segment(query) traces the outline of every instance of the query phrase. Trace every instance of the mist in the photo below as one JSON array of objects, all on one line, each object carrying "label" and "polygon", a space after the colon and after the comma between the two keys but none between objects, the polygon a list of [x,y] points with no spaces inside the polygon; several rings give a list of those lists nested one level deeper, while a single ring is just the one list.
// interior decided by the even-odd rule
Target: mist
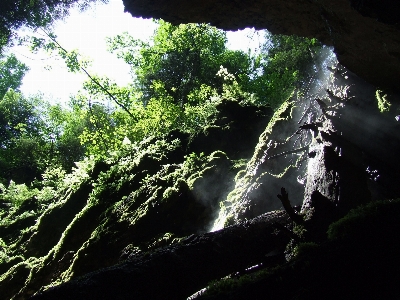
[{"label": "mist", "polygon": [[[299,207],[303,202],[307,178],[309,159],[311,155],[309,147],[316,131],[319,117],[325,115],[331,118],[336,118],[337,134],[356,149],[361,150],[363,160],[360,164],[368,178],[368,185],[372,200],[400,196],[400,190],[395,182],[398,178],[398,171],[400,147],[399,123],[396,118],[399,113],[399,108],[392,105],[390,112],[381,113],[378,108],[376,96],[376,88],[358,77],[339,64],[331,47],[324,47],[317,57],[314,57],[314,64],[309,67],[313,72],[308,81],[301,84],[292,95],[286,108],[276,114],[274,118],[278,120],[274,125],[270,124],[263,133],[245,170],[236,176],[234,187],[220,203],[220,210],[211,231],[217,230],[239,221],[253,218],[266,212],[283,208],[277,196],[282,186],[288,191],[291,204]],[[357,161],[361,158],[347,155],[345,159]],[[398,96],[390,94],[394,104]],[[342,150],[337,148],[339,156]]]}]

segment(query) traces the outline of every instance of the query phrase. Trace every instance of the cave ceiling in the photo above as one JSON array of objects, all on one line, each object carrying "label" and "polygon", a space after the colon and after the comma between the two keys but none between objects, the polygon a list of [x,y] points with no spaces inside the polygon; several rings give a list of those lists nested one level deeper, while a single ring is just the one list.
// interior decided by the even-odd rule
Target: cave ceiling
[{"label": "cave ceiling", "polygon": [[257,0],[250,1],[238,0],[145,0],[123,0],[126,9],[133,17],[154,18],[161,18],[174,24],[197,22],[203,22],[211,24],[225,30],[234,30],[252,27],[259,29],[267,29],[274,34],[294,34],[300,36],[317,38],[326,45],[334,46],[335,52],[340,62],[349,69],[367,81],[379,87],[400,90],[400,21],[400,1],[396,0]]}]

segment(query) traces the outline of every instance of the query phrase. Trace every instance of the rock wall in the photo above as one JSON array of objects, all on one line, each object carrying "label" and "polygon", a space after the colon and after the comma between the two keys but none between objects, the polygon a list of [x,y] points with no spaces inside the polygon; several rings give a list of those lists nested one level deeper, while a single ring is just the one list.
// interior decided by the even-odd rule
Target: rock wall
[{"label": "rock wall", "polygon": [[[25,299],[47,286],[57,285],[88,273],[118,264],[137,254],[179,242],[184,237],[208,231],[218,211],[219,202],[233,186],[233,178],[249,158],[260,133],[255,128],[264,129],[270,118],[271,110],[267,108],[243,107],[236,101],[222,100],[217,107],[219,120],[194,137],[175,131],[162,138],[149,138],[137,144],[128,144],[120,148],[121,153],[103,162],[94,163],[91,159],[78,163],[77,168],[60,183],[54,195],[45,203],[35,198],[28,200],[16,210],[6,206],[7,213],[1,211],[0,226],[0,300]],[[192,282],[189,293],[195,292],[198,284],[192,279],[184,278]],[[260,246],[260,237],[255,235],[253,246],[249,251]],[[275,238],[275,228],[269,223],[271,238]],[[111,296],[96,297],[92,295],[95,299],[119,299]],[[257,225],[253,233],[265,236],[265,232],[257,230]],[[211,277],[205,277],[204,286]],[[75,296],[62,299],[79,299]],[[236,118],[245,113],[246,118]],[[236,245],[250,244],[242,241]],[[220,262],[232,269],[232,265]],[[145,296],[141,299],[157,299]],[[186,266],[182,261],[180,270]],[[250,257],[246,264],[253,263]],[[50,295],[51,299],[61,299]],[[170,269],[164,268],[167,275]],[[192,251],[195,258],[199,255]],[[174,274],[179,277],[179,270]],[[150,286],[143,285],[144,290]]]},{"label": "rock wall", "polygon": [[324,44],[334,46],[339,62],[350,70],[374,85],[385,88],[399,90],[400,66],[400,26],[396,17],[400,12],[400,1],[392,0],[379,1],[375,0],[363,1],[333,0],[291,0],[287,1],[275,0],[256,0],[252,1],[236,0],[223,0],[219,1],[205,0],[188,1],[184,0],[157,0],[153,1],[141,0],[123,0],[126,10],[136,17],[153,18],[160,18],[173,23],[206,22],[226,30],[235,30],[247,27],[264,28],[276,34],[293,34],[301,36],[318,38]]}]

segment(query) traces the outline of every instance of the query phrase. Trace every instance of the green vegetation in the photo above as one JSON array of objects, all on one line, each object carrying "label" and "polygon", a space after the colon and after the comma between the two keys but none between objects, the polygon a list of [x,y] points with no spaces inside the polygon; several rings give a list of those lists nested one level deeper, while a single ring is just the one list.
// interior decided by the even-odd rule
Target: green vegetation
[{"label": "green vegetation", "polygon": [[276,109],[299,87],[310,79],[321,66],[322,61],[319,57],[323,46],[315,39],[307,39],[294,36],[275,35],[265,32],[265,38],[266,42],[263,46],[261,54],[252,58],[252,72],[250,76],[252,78],[243,89],[256,94],[258,99],[257,103],[262,104],[267,103]]},{"label": "green vegetation", "polygon": [[[93,155],[98,159],[104,159],[120,148],[123,143],[137,142],[152,136],[162,136],[174,130],[196,135],[213,122],[216,111],[215,107],[220,103],[221,99],[234,99],[245,105],[264,105],[276,108],[291,95],[294,89],[313,75],[313,68],[308,66],[319,62],[314,60],[321,46],[316,41],[282,36],[267,36],[267,41],[262,52],[255,56],[239,51],[233,51],[226,48],[226,36],[224,32],[206,24],[191,24],[175,26],[163,21],[158,21],[159,26],[149,42],[136,40],[125,33],[108,39],[109,49],[131,66],[132,84],[123,87],[118,86],[106,77],[87,73],[85,61],[80,60],[78,51],[69,52],[58,43],[55,35],[48,33],[48,39],[34,37],[30,41],[30,47],[35,51],[42,48],[51,53],[55,52],[63,58],[71,72],[82,71],[90,77],[81,90],[71,101],[67,110],[56,107],[49,108],[52,125],[56,130],[54,142],[62,144],[58,147],[66,161],[62,162],[62,166],[70,168],[74,160]],[[81,146],[77,145],[78,136]],[[67,147],[71,143],[75,147]]]},{"label": "green vegetation", "polygon": [[[23,1],[16,2],[12,0],[5,0],[1,2],[0,17],[0,55],[2,54],[3,48],[13,42],[13,40],[18,38],[16,35],[15,31],[24,26],[35,28],[43,27],[49,25],[57,19],[62,19],[68,15],[69,10],[73,7],[78,7],[83,10],[87,8],[91,2],[97,1],[99,0],[45,0]],[[107,0],[101,0],[101,2],[107,2]]]},{"label": "green vegetation", "polygon": [[[267,141],[273,128],[290,120],[294,104],[291,100],[295,90],[314,75],[321,46],[317,41],[292,37],[266,35],[267,39],[257,55],[227,49],[226,33],[207,24],[189,24],[176,26],[160,20],[158,28],[149,41],[136,40],[125,33],[108,39],[109,50],[130,65],[133,81],[125,86],[119,86],[105,75],[91,74],[86,71],[87,64],[75,50],[64,49],[54,34],[48,33],[47,38],[21,38],[34,51],[42,49],[62,58],[70,71],[87,73],[88,79],[65,106],[50,103],[43,94],[27,97],[17,90],[28,68],[13,56],[1,57],[0,67],[0,194],[0,280],[14,288],[0,292],[9,297],[19,293],[26,296],[39,286],[51,286],[105,266],[113,265],[136,253],[174,242],[187,235],[208,230],[215,217],[215,210],[235,184],[246,186],[265,147],[265,140],[256,145],[259,134]],[[90,3],[70,0],[61,2],[33,1],[12,16],[10,4],[1,15],[5,21],[0,29],[4,42],[0,47],[8,44],[13,32],[24,24],[33,27],[48,25],[55,19],[65,16],[69,7]],[[238,191],[228,197],[230,201],[242,197]],[[31,15],[23,15],[27,7],[31,8]],[[256,146],[256,152],[251,160],[252,150]],[[273,110],[275,114],[267,126]]]},{"label": "green vegetation", "polygon": [[[261,182],[266,182],[274,179],[270,177],[282,178],[290,168],[295,168],[297,164],[297,161],[288,165],[282,164],[275,168],[275,171],[280,170],[280,173],[274,174],[267,172],[254,176],[261,163],[265,158],[265,154],[270,146],[268,142],[273,141],[273,133],[278,134],[279,136],[280,128],[284,130],[287,125],[292,122],[292,113],[294,106],[294,102],[289,99],[282,103],[278,109],[276,110],[261,134],[257,144],[255,147],[253,155],[246,166],[246,170],[239,171],[235,179],[235,188],[227,196],[226,200],[220,203],[220,211],[218,223],[219,223],[221,227],[231,225],[238,221],[238,215],[242,209],[241,207],[244,199],[248,198],[249,190],[262,184]],[[264,178],[268,175],[268,179]]]},{"label": "green vegetation", "polygon": [[375,93],[378,105],[378,108],[381,113],[386,112],[388,112],[390,109],[391,104],[388,100],[387,97],[389,96],[386,94],[384,94],[382,90],[376,90],[376,93]]},{"label": "green vegetation", "polygon": [[0,143],[0,164],[1,168],[0,175],[0,181],[5,185],[11,180],[17,183],[31,183],[36,179],[41,181],[41,175],[46,169],[60,167],[68,171],[74,166],[74,162],[83,159],[84,149],[79,140],[79,136],[83,130],[84,126],[74,113],[63,109],[58,105],[51,105],[42,100],[40,96],[30,98],[26,98],[22,94],[9,89],[0,102],[0,130],[1,134]]},{"label": "green vegetation", "polygon": [[[328,238],[333,241],[339,241],[349,243],[358,242],[369,243],[371,239],[370,235],[375,236],[374,240],[375,247],[383,247],[383,242],[388,243],[392,240],[397,240],[396,233],[400,229],[397,221],[396,221],[400,208],[400,199],[395,200],[376,201],[352,210],[344,217],[338,221],[331,224],[328,230]],[[376,242],[377,238],[381,242]]]},{"label": "green vegetation", "polygon": [[398,277],[396,272],[399,263],[398,252],[400,224],[397,220],[400,212],[400,199],[373,202],[352,210],[346,215],[329,226],[327,241],[320,244],[312,242],[304,242],[295,247],[296,257],[288,263],[269,268],[260,268],[246,274],[233,274],[223,279],[211,281],[200,299],[244,299],[255,298],[268,294],[270,298],[289,299],[320,299],[321,295],[330,299],[348,298],[350,294],[358,297],[369,298],[373,297],[398,298],[398,290],[393,288],[397,285]]},{"label": "green vegetation", "polygon": [[[227,49],[227,33],[207,24],[191,24],[173,25],[159,19],[157,29],[148,41],[137,40],[125,33],[107,39],[109,51],[129,65],[132,77],[129,84],[121,87],[104,74],[89,74],[87,64],[77,50],[64,49],[56,35],[43,28],[46,38],[12,36],[23,25],[39,28],[67,15],[68,9],[76,5],[86,7],[91,1],[20,1],[20,7],[7,0],[0,15],[0,210],[0,298],[24,299],[38,291],[76,278],[87,273],[128,261],[140,252],[148,262],[159,248],[180,242],[197,245],[195,239],[208,239],[208,235],[196,235],[246,219],[251,219],[268,210],[280,208],[281,203],[271,196],[287,177],[304,185],[306,178],[297,175],[305,170],[313,154],[308,146],[341,147],[344,138],[344,154],[319,170],[338,182],[334,189],[342,192],[343,175],[352,158],[346,161],[348,137],[340,134],[334,123],[349,116],[337,113],[353,97],[330,95],[331,105],[325,103],[327,99],[309,99],[304,104],[302,96],[310,98],[309,83],[318,81],[323,66],[321,58],[326,49],[317,40],[265,33],[265,41],[255,53]],[[249,300],[258,289],[272,298],[311,299],[332,287],[332,298],[341,299],[351,284],[364,295],[370,296],[363,286],[371,286],[371,278],[390,282],[398,263],[390,264],[397,259],[399,200],[374,202],[351,211],[345,217],[323,218],[331,213],[321,208],[323,220],[337,220],[317,238],[312,234],[313,226],[291,224],[290,220],[274,223],[273,236],[287,235],[286,240],[265,256],[263,264],[273,266],[258,272],[246,270],[211,283],[205,297],[236,292],[235,297]],[[87,74],[88,79],[66,105],[52,104],[45,95],[25,96],[18,90],[28,68],[13,55],[2,55],[3,49],[18,38],[34,51],[43,50],[62,59],[70,72]],[[379,111],[384,112],[395,109],[381,90],[376,90]],[[305,187],[289,186],[292,199],[303,197]],[[326,132],[321,131],[318,116],[331,121]],[[383,293],[374,299],[393,299]],[[340,93],[347,94],[347,85]]]},{"label": "green vegetation", "polygon": [[196,96],[207,91],[222,91],[223,80],[215,76],[222,65],[240,81],[247,77],[250,60],[248,56],[241,51],[231,51],[226,48],[227,37],[224,32],[206,24],[183,24],[176,26],[163,21],[158,21],[159,27],[151,39],[151,43],[133,39],[126,33],[109,39],[109,48],[130,65],[135,78],[135,85],[141,94],[141,101],[146,105],[153,99],[166,98],[173,104],[183,109],[186,104],[193,105],[199,104],[205,100]]},{"label": "green vegetation", "polygon": [[6,93],[10,88],[17,91],[21,84],[22,79],[27,71],[29,70],[27,66],[19,61],[14,54],[11,54],[5,57],[0,55],[0,79],[1,77],[0,86],[0,99],[3,98]]}]

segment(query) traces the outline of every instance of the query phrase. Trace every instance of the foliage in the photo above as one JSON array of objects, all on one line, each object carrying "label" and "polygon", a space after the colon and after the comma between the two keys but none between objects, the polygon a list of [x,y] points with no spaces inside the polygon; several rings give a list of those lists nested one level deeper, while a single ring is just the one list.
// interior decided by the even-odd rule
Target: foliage
[{"label": "foliage", "polygon": [[[78,163],[72,168],[71,172],[67,174],[65,170],[61,167],[57,167],[51,166],[42,174],[43,180],[28,185],[24,183],[18,184],[12,180],[6,185],[0,183],[0,200],[6,203],[10,203],[13,207],[7,208],[10,219],[14,218],[14,214],[23,203],[28,200],[35,200],[42,208],[46,207],[50,201],[54,204],[55,200],[67,190],[73,190],[78,188],[83,182],[89,178],[89,174],[92,170],[94,165],[94,160],[90,158],[87,158]],[[8,222],[7,218],[3,218],[3,222]]]},{"label": "foliage", "polygon": [[[43,27],[51,24],[54,20],[61,19],[67,16],[70,9],[74,7],[78,7],[82,10],[86,9],[93,2],[98,0],[44,0],[22,1],[16,2],[12,0],[2,0],[0,8],[0,54],[3,47],[7,45],[11,40],[13,36],[13,32],[23,26],[27,26],[33,28]],[[104,3],[108,0],[100,0]]]},{"label": "foliage", "polygon": [[[247,54],[241,51],[230,51],[225,47],[226,38],[223,33],[203,24],[190,24],[177,26],[161,21],[160,26],[152,38],[152,44],[133,39],[126,33],[108,40],[110,50],[117,53],[118,57],[123,58],[131,67],[136,86],[142,94],[142,100],[146,104],[152,97],[163,96],[167,95],[176,104],[182,108],[186,102],[197,106],[199,99],[191,97],[194,92],[208,88],[213,90],[220,94],[223,90],[223,76],[215,77],[215,73],[226,72],[233,75],[234,80],[230,90],[234,87],[240,88],[243,92],[252,97],[251,104],[268,105],[276,108],[288,98],[296,88],[300,86],[315,74],[321,63],[319,55],[323,46],[315,39],[306,39],[293,36],[272,35],[266,31],[266,42],[260,54],[256,55]],[[225,77],[225,81],[233,80]]]},{"label": "foliage", "polygon": [[45,114],[47,116],[46,125],[46,135],[52,137],[51,141],[52,143],[52,161],[53,167],[59,166],[63,168],[64,170],[69,171],[75,166],[75,162],[82,160],[85,156],[85,145],[82,145],[79,137],[83,132],[88,123],[88,120],[84,118],[79,110],[73,107],[69,109],[61,107],[58,103],[55,105],[49,105]]},{"label": "foliage", "polygon": [[0,56],[1,60],[0,61],[0,99],[3,98],[6,93],[9,89],[18,90],[18,89],[22,82],[22,80],[25,74],[29,69],[25,64],[21,62],[16,58],[14,54],[10,54],[9,56],[3,57]]},{"label": "foliage", "polygon": [[319,56],[322,46],[316,39],[308,39],[295,36],[275,35],[266,32],[265,41],[266,41],[260,54],[253,58],[253,71],[252,75],[253,79],[244,88],[245,91],[252,92],[256,94],[260,104],[268,104],[277,109],[293,92],[296,88],[301,86],[305,82],[313,75],[320,66]]},{"label": "foliage", "polygon": [[27,98],[10,89],[0,101],[0,164],[1,168],[0,177],[4,184],[7,184],[9,180],[13,180],[17,183],[30,183],[36,178],[40,178],[42,173],[50,166],[61,166],[67,170],[71,169],[75,162],[83,158],[84,150],[79,141],[79,136],[83,130],[83,123],[78,121],[74,114],[66,111],[59,105],[51,105],[42,99],[40,95]]},{"label": "foliage", "polygon": [[312,50],[317,51],[319,45],[316,41],[282,36],[269,36],[271,43],[268,47],[268,52],[255,57],[240,51],[231,51],[226,48],[226,36],[224,32],[206,24],[189,24],[176,26],[163,21],[158,21],[159,26],[149,42],[134,39],[126,33],[108,39],[109,49],[131,66],[133,83],[123,87],[117,85],[108,78],[89,74],[86,70],[86,62],[80,59],[77,51],[66,51],[56,40],[55,34],[47,33],[47,39],[34,37],[30,40],[33,51],[42,48],[50,52],[55,51],[63,58],[71,72],[84,71],[89,77],[82,90],[73,100],[78,111],[79,119],[84,126],[79,136],[80,142],[85,150],[87,155],[93,155],[100,159],[106,158],[110,153],[119,149],[124,141],[137,142],[151,136],[161,136],[177,129],[194,135],[212,122],[216,111],[215,107],[221,99],[239,100],[244,105],[269,105],[276,107],[286,100],[297,84],[306,77],[308,64],[312,61]]},{"label": "foliage", "polygon": [[162,82],[157,82],[153,84],[158,93],[158,98],[152,97],[145,107],[139,94],[133,86],[119,87],[105,78],[96,78],[124,107],[123,109],[119,106],[107,100],[107,97],[98,86],[91,81],[86,82],[84,86],[85,91],[80,93],[73,101],[80,103],[81,112],[90,121],[80,137],[86,149],[88,155],[93,155],[100,159],[108,157],[109,153],[119,150],[124,142],[139,142],[150,137],[159,137],[167,135],[171,131],[177,130],[194,136],[215,121],[217,113],[217,105],[224,99],[240,99],[243,105],[251,104],[255,102],[253,95],[243,92],[235,77],[222,67],[214,77],[222,83],[220,95],[217,90],[204,84],[198,89],[191,92],[187,97],[193,102],[184,104],[183,108],[175,104],[172,98],[165,90]]},{"label": "foliage", "polygon": [[0,184],[0,196],[2,200],[8,202],[12,203],[17,206],[21,205],[23,202],[34,197],[37,194],[38,190],[36,189],[30,189],[24,184],[17,184],[13,181],[11,180],[7,188],[4,185]]},{"label": "foliage", "polygon": [[[241,51],[231,51],[226,48],[226,36],[224,32],[206,24],[184,24],[177,26],[158,20],[159,26],[149,42],[134,39],[125,33],[108,39],[109,49],[131,66],[133,83],[126,86],[119,86],[108,78],[90,74],[86,71],[87,61],[80,58],[77,50],[67,51],[58,43],[54,34],[45,32],[46,38],[30,37],[29,41],[33,52],[42,49],[51,52],[57,52],[71,72],[82,71],[90,77],[81,91],[72,99],[68,109],[45,103],[37,97],[34,103],[11,91],[0,104],[9,109],[2,112],[3,147],[0,162],[7,171],[2,176],[6,181],[12,179],[19,183],[32,181],[51,166],[71,170],[75,162],[86,156],[94,156],[96,160],[104,159],[120,149],[123,144],[139,142],[147,138],[164,136],[175,129],[193,136],[215,121],[217,104],[223,99],[239,100],[243,105],[269,105],[277,108],[307,76],[312,76],[310,66],[320,46],[316,41],[293,37],[268,35],[268,42],[264,47],[264,52],[257,56],[252,56]],[[21,108],[17,118],[8,113],[12,104]],[[17,178],[15,172],[19,169],[19,174],[29,174],[26,178]]]},{"label": "foliage", "polygon": [[172,103],[182,108],[186,104],[197,105],[199,99],[188,96],[194,91],[199,90],[205,85],[212,88],[221,89],[221,82],[215,77],[220,65],[225,65],[233,75],[245,75],[249,64],[249,58],[241,51],[231,51],[226,48],[226,36],[224,32],[206,24],[182,24],[178,26],[162,21],[158,21],[159,27],[151,39],[151,43],[135,39],[125,33],[108,40],[110,51],[115,52],[131,66],[136,86],[142,93],[142,100],[146,106],[152,99],[166,96],[171,99]]},{"label": "foliage", "polygon": [[0,153],[1,177],[9,179],[13,178],[19,183],[32,181],[38,174],[40,167],[40,158],[44,152],[44,141],[39,138],[41,130],[44,124],[36,109],[39,103],[34,99],[25,99],[22,95],[11,90],[9,90],[0,102],[0,146],[1,144]]},{"label": "foliage", "polygon": [[[63,248],[70,247],[69,240],[80,223],[85,223],[85,233],[75,240],[82,239],[83,245],[75,241],[73,262],[63,276],[72,276],[75,266],[98,241],[109,243],[109,248],[119,253],[123,240],[145,244],[139,237],[168,230],[186,233],[191,232],[193,223],[204,225],[210,216],[206,210],[212,210],[221,197],[214,195],[227,195],[222,183],[215,186],[225,191],[217,193],[208,184],[217,177],[206,178],[208,173],[219,173],[228,164],[228,168],[242,169],[236,177],[236,188],[221,205],[222,216],[232,220],[240,201],[246,200],[253,186],[264,184],[253,179],[266,155],[271,140],[272,128],[290,121],[294,105],[290,100],[293,91],[315,74],[315,69],[319,67],[318,56],[321,46],[317,41],[283,36],[270,36],[262,54],[252,57],[242,52],[226,50],[226,38],[223,32],[205,24],[172,25],[160,20],[160,27],[148,43],[136,40],[124,34],[109,40],[110,49],[132,66],[133,83],[121,87],[105,76],[89,75],[77,51],[66,51],[55,40],[55,36],[49,35],[50,43],[42,39],[32,39],[33,50],[40,48],[58,52],[71,72],[83,71],[90,77],[81,91],[72,98],[68,108],[47,103],[41,96],[25,97],[16,91],[25,71],[24,66],[16,61],[4,66],[4,73],[11,77],[4,84],[4,95],[0,101],[0,199],[5,206],[0,211],[3,227],[28,219],[37,223],[28,229],[20,230],[18,243],[23,244],[24,232],[36,230],[45,223],[64,212],[73,216],[66,218],[67,228],[60,228],[61,238],[46,257],[45,271],[55,267],[65,257]],[[208,155],[194,152],[185,156],[186,146],[184,136],[193,138],[217,119],[217,105],[223,100],[239,101],[242,105],[268,105],[277,110],[261,137],[252,159],[232,162],[220,150]],[[372,212],[381,211],[382,217],[391,212],[376,203],[353,213],[329,227],[328,235],[331,240],[347,239],[361,234],[365,227],[357,225],[369,222]],[[229,290],[269,275],[268,271],[252,276],[242,276],[240,280],[230,279],[211,286]],[[299,258],[311,255],[321,247],[313,243],[303,243],[294,249]],[[9,260],[6,244],[0,238],[0,262]],[[377,98],[384,111],[391,106],[381,92],[377,91]],[[38,205],[40,213],[47,209],[38,220],[39,212],[26,209],[33,202]],[[157,214],[157,223],[144,219],[145,214]],[[199,201],[197,192],[205,194],[205,201]],[[119,232],[128,223],[128,234]],[[188,229],[181,225],[188,215]],[[121,242],[117,246],[111,245],[114,240]],[[282,177],[288,167],[282,173],[271,176]],[[203,191],[205,186],[210,189],[208,194]],[[173,233],[164,236],[169,241]],[[203,208],[204,202],[211,207]],[[15,69],[15,74],[6,72]]]},{"label": "foliage", "polygon": [[42,30],[36,32],[32,35],[24,36],[19,37],[19,44],[24,45],[29,48],[32,53],[36,53],[43,49],[48,55],[56,54],[64,61],[69,72],[76,73],[80,71],[84,71],[90,78],[90,75],[86,72],[86,68],[90,65],[90,60],[82,56],[79,51],[75,49],[68,51],[59,44],[57,40],[57,35],[55,34],[47,28],[39,28]]}]

